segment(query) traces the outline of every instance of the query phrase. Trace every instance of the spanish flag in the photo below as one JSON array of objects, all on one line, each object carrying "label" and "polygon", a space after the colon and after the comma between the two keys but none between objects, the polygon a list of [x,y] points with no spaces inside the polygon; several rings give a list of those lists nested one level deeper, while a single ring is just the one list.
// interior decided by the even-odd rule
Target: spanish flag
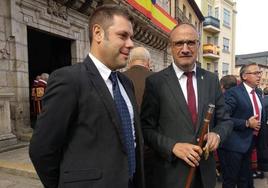
[{"label": "spanish flag", "polygon": [[169,33],[177,23],[177,21],[173,18],[162,8],[158,5],[157,6],[156,0],[126,0],[128,3],[151,20],[154,24],[166,32]]}]

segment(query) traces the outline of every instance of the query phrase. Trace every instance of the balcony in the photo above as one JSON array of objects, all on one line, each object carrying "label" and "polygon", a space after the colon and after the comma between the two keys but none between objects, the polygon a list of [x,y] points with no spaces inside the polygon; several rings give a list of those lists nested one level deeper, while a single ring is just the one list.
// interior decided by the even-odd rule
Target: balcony
[{"label": "balcony", "polygon": [[204,44],[203,47],[203,56],[204,58],[213,59],[219,59],[220,57],[220,50],[219,46],[218,46],[211,44]]},{"label": "balcony", "polygon": [[203,23],[203,28],[204,30],[212,33],[216,33],[220,32],[220,23],[219,19],[216,18],[211,16],[207,16],[209,17],[205,17],[205,19]]},{"label": "balcony", "polygon": [[176,8],[175,17],[175,18],[178,22],[179,23],[183,22],[186,23],[190,23],[190,21],[183,12],[180,8]]}]

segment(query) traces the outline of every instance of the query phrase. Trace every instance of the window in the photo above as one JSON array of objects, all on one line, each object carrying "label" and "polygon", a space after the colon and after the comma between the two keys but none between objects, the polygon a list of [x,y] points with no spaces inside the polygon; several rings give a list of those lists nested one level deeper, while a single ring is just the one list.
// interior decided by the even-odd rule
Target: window
[{"label": "window", "polygon": [[208,5],[208,16],[212,16],[212,6],[210,5]]},{"label": "window", "polygon": [[223,25],[229,27],[230,27],[230,11],[226,9],[224,9]]},{"label": "window", "polygon": [[223,38],[223,51],[228,52],[229,52],[229,39],[225,38]]},{"label": "window", "polygon": [[214,73],[218,75],[218,62],[214,62]]},{"label": "window", "polygon": [[207,63],[207,70],[210,71],[211,71],[211,64],[209,63]]},{"label": "window", "polygon": [[218,37],[214,37],[214,45],[217,45],[218,47]]},{"label": "window", "polygon": [[215,18],[219,18],[219,8],[217,6],[215,9]]},{"label": "window", "polygon": [[207,36],[207,44],[212,44],[212,41],[210,36]]},{"label": "window", "polygon": [[192,16],[190,12],[189,15],[189,22],[192,23]]},{"label": "window", "polygon": [[183,15],[186,16],[186,7],[187,6],[183,5]]},{"label": "window", "polygon": [[168,0],[156,0],[157,5],[158,5],[162,8],[167,12],[170,13],[169,11],[170,7],[170,1]]},{"label": "window", "polygon": [[228,75],[229,65],[228,63],[223,63],[222,66],[222,76]]}]

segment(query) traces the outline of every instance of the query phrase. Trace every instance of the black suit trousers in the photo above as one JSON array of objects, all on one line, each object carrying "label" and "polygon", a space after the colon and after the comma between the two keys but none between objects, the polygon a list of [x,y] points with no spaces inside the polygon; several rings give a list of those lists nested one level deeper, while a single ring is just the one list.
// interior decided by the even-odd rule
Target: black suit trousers
[{"label": "black suit trousers", "polygon": [[225,150],[224,149],[220,149],[218,150],[219,154],[219,158],[220,160],[223,177],[223,181],[222,188],[236,188],[237,185],[237,188],[254,188],[253,183],[252,173],[251,166],[251,156],[252,148],[251,148],[245,153],[243,153]]}]

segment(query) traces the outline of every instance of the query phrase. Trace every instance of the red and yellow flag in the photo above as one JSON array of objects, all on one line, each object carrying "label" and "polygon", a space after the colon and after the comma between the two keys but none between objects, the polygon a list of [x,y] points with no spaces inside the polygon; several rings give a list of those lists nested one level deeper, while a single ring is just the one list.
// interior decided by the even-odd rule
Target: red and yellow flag
[{"label": "red and yellow flag", "polygon": [[127,2],[151,20],[154,24],[163,30],[167,32],[170,32],[177,23],[177,21],[168,14],[165,10],[155,3],[155,0],[126,0]]}]

